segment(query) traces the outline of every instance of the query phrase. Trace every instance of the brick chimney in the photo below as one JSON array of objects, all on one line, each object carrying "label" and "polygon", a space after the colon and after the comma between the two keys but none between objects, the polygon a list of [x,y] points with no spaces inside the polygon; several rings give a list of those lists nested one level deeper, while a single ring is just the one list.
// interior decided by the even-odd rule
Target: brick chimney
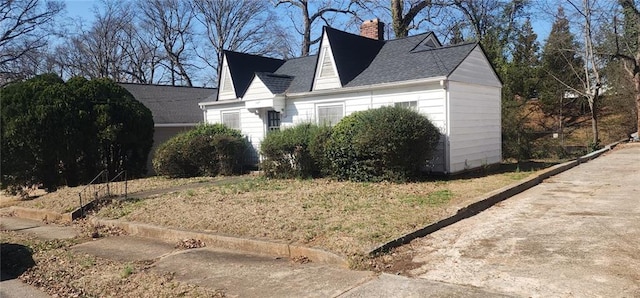
[{"label": "brick chimney", "polygon": [[376,17],[376,19],[364,21],[361,26],[360,31],[360,36],[366,37],[377,40],[384,40],[384,23],[380,22]]}]

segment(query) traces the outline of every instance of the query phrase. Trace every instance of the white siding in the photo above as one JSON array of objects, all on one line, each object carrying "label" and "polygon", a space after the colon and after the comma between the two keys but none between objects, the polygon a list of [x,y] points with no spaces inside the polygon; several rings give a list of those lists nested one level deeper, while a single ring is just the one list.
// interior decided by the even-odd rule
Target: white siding
[{"label": "white siding", "polygon": [[272,99],[274,95],[270,91],[262,81],[256,76],[250,84],[242,100],[255,100],[268,99]]},{"label": "white siding", "polygon": [[222,123],[221,116],[223,112],[232,111],[240,111],[240,119],[241,131],[246,137],[252,146],[247,153],[249,163],[257,164],[259,160],[258,154],[259,150],[259,145],[265,134],[265,126],[263,120],[265,112],[261,110],[256,114],[251,112],[244,107],[244,102],[238,101],[230,104],[211,106],[207,107],[206,122],[211,124],[218,123]]},{"label": "white siding", "polygon": [[[232,82],[230,82],[231,78],[231,74],[230,74],[225,55],[223,62],[221,77],[222,79],[220,83],[220,87],[219,96],[218,95],[219,100],[225,100],[236,99],[235,91],[234,91]],[[233,88],[228,89],[229,85]]]},{"label": "white siding", "polygon": [[501,87],[500,81],[479,46],[476,46],[470,54],[458,67],[451,75],[449,79],[451,81],[463,82],[488,86]]},{"label": "white siding", "polygon": [[[281,123],[282,127],[292,126],[301,123],[309,122],[316,123],[316,106],[325,104],[340,103],[344,103],[345,107],[345,116],[355,112],[385,106],[393,105],[397,102],[416,101],[418,111],[428,117],[440,130],[443,135],[447,134],[446,129],[445,91],[437,83],[420,86],[398,88],[368,91],[360,91],[349,93],[315,96],[297,99],[287,99],[286,109]],[[438,150],[431,162],[432,170],[436,172],[444,172],[445,157],[444,152],[444,137],[438,146]]]},{"label": "white siding", "polygon": [[500,162],[502,158],[501,153],[501,88],[497,87],[485,86],[455,82],[449,82],[449,112],[450,122],[449,145],[450,172],[454,173],[466,170]]},{"label": "white siding", "polygon": [[319,60],[316,66],[315,76],[315,80],[313,86],[313,90],[321,90],[338,88],[342,87],[339,79],[337,70],[336,70],[334,61],[329,41],[325,33],[322,42],[322,47],[320,50]]}]

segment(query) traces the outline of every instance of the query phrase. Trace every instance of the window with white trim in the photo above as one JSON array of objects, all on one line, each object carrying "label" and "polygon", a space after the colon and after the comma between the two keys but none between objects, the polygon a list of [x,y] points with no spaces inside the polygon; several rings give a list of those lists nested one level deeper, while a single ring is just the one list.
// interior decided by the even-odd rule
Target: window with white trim
[{"label": "window with white trim", "polygon": [[226,112],[222,112],[222,124],[223,124],[230,128],[239,130],[241,129],[240,124],[240,112],[238,111],[230,111]]},{"label": "window with white trim", "polygon": [[397,102],[394,104],[397,108],[398,107],[406,108],[414,110],[418,110],[418,108],[417,101],[409,101],[405,102]]},{"label": "window with white trim", "polygon": [[332,126],[338,123],[344,116],[344,104],[327,104],[325,105],[316,105],[316,117],[318,125],[327,125]]}]

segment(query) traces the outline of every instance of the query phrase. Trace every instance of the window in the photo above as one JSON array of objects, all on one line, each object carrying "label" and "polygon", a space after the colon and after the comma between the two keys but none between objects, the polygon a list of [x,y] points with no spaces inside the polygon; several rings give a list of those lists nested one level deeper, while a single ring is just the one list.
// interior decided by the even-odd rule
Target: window
[{"label": "window", "polygon": [[323,56],[322,64],[320,72],[320,77],[330,77],[335,75],[333,68],[331,57],[331,55],[328,48],[324,48],[323,51]]},{"label": "window", "polygon": [[222,123],[228,127],[233,129],[237,129],[240,130],[240,115],[239,111],[234,111],[232,112],[222,112]]},{"label": "window", "polygon": [[417,101],[409,101],[407,102],[399,102],[395,103],[395,106],[398,107],[409,108],[407,109],[417,110]]},{"label": "window", "polygon": [[332,104],[330,105],[320,105],[316,106],[317,118],[317,123],[320,125],[328,125],[332,126],[336,124],[343,118],[344,114],[344,104]]},{"label": "window", "polygon": [[268,127],[268,131],[272,131],[279,130],[280,128],[280,112],[274,111],[268,111],[267,115],[267,119],[268,123],[267,122]]}]

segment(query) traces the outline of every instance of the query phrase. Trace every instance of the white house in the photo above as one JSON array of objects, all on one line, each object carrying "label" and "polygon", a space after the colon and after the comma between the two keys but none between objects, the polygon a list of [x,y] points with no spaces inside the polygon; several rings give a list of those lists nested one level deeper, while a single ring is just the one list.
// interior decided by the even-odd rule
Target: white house
[{"label": "white house", "polygon": [[432,32],[388,41],[382,40],[383,24],[374,20],[363,23],[360,36],[325,27],[318,54],[312,56],[283,60],[228,51],[224,52],[218,98],[200,103],[206,123],[222,123],[242,131],[254,148],[253,162],[258,163],[260,143],[269,131],[306,122],[333,124],[353,112],[389,105],[397,105],[413,108],[425,115],[440,129],[442,135],[437,153],[427,167],[434,172],[449,174],[501,162],[501,82],[478,42],[443,47]]}]

